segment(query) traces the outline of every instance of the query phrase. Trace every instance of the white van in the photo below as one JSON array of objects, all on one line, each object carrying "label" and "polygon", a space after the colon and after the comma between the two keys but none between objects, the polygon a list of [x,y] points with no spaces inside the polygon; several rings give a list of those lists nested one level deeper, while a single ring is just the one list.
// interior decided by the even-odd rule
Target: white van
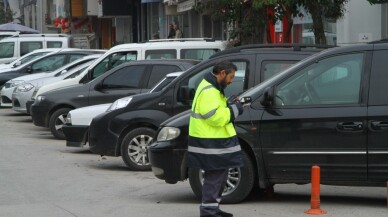
[{"label": "white van", "polygon": [[28,53],[37,49],[48,48],[67,48],[72,46],[72,37],[68,35],[64,34],[21,34],[13,36],[0,40],[0,63],[8,63]]},{"label": "white van", "polygon": [[38,96],[45,92],[55,89],[80,83],[85,83],[95,78],[109,70],[125,62],[130,61],[150,59],[191,59],[202,60],[207,59],[216,52],[226,49],[227,41],[217,41],[209,39],[181,39],[165,40],[154,40],[143,43],[133,43],[118,45],[107,51],[103,56],[99,58],[78,76],[74,78],[60,81],[40,87],[32,96],[33,100]]},{"label": "white van", "polygon": [[[313,32],[304,30],[302,34],[302,43],[305,44],[315,44],[315,36]],[[325,32],[326,39],[327,45],[337,45],[337,37],[335,33],[331,33]]]},{"label": "white van", "polygon": [[17,32],[13,31],[0,31],[0,40],[4,38],[5,38],[13,36],[19,35],[20,33],[16,31]]}]

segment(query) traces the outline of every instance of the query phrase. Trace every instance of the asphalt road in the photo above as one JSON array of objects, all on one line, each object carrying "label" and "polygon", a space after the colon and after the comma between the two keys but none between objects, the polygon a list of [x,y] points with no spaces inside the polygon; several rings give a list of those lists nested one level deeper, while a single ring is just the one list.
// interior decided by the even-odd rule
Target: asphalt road
[{"label": "asphalt road", "polygon": [[[10,109],[0,109],[1,136],[0,149],[0,217],[103,217],[107,216],[122,217],[199,217],[198,201],[192,192],[187,181],[172,185],[166,184],[161,180],[156,179],[151,172],[134,172],[127,169],[120,158],[98,156],[91,153],[85,148],[67,148],[64,141],[55,140],[47,129],[34,126],[31,121],[31,117],[17,113]],[[269,195],[252,194],[244,203],[229,205],[221,205],[222,209],[234,213],[234,217],[285,216],[310,216],[303,213],[310,208],[310,185],[301,185],[288,184],[275,186],[275,194]],[[355,217],[374,216],[388,216],[387,199],[387,188],[361,187],[321,186],[321,208],[328,212],[325,216],[350,216]]]}]

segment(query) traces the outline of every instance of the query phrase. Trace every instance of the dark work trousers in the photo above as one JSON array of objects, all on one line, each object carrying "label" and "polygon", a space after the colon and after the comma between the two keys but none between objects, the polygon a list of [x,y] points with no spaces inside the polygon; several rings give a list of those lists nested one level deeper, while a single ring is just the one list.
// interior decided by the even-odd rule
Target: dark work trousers
[{"label": "dark work trousers", "polygon": [[202,189],[202,203],[200,207],[200,216],[215,216],[219,211],[219,204],[221,200],[221,196],[223,192],[227,179],[228,173],[228,169],[222,169],[220,170],[209,170],[204,172],[204,181]]}]

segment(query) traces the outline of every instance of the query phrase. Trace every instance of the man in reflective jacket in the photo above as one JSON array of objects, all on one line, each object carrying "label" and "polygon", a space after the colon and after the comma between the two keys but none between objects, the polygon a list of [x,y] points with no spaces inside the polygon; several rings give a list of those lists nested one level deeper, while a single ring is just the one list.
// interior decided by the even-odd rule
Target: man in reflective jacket
[{"label": "man in reflective jacket", "polygon": [[214,66],[213,71],[206,74],[197,89],[194,97],[191,114],[189,128],[188,165],[191,168],[204,169],[204,181],[202,189],[202,203],[200,206],[200,217],[232,217],[232,213],[227,213],[219,209],[219,205],[221,198],[227,179],[229,168],[241,167],[243,163],[241,149],[234,127],[233,122],[236,117],[242,114],[243,110],[241,103],[237,100],[229,105],[224,94],[224,88],[233,81],[237,67],[232,63],[228,61],[223,61]]}]

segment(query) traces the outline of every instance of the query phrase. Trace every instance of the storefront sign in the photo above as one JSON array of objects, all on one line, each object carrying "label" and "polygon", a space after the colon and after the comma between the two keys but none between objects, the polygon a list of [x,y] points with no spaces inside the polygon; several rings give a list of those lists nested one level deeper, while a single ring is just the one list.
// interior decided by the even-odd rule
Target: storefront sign
[{"label": "storefront sign", "polygon": [[192,6],[195,6],[195,0],[189,0],[182,2],[178,3],[177,7],[177,11],[178,13],[190,10],[194,7]]}]

